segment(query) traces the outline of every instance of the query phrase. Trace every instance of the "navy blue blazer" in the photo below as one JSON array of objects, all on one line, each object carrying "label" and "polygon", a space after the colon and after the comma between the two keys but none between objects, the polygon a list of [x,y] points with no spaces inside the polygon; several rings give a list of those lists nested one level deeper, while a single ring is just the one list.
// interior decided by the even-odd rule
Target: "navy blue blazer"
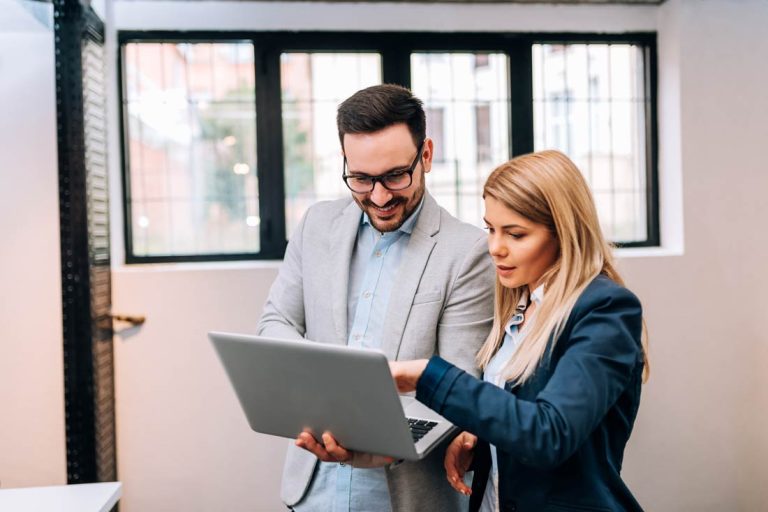
[{"label": "navy blue blazer", "polygon": [[640,401],[643,358],[641,345],[642,309],[636,296],[602,274],[593,280],[578,299],[550,356],[549,351],[535,373],[521,386],[501,388],[473,377],[438,357],[432,357],[417,385],[416,398],[461,428],[479,437],[472,466],[474,473],[469,511],[479,510],[491,465],[489,442],[497,447],[499,470],[499,503],[502,512],[581,511],[633,511],[642,509],[620,477],[624,449],[630,435]]}]

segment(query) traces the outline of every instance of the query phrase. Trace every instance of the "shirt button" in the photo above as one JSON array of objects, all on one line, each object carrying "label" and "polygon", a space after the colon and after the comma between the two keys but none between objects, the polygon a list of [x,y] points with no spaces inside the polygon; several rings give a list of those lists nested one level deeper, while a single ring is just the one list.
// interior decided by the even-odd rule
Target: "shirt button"
[{"label": "shirt button", "polygon": [[359,341],[361,339],[361,335],[357,334],[356,333],[353,337],[353,338],[355,341]]},{"label": "shirt button", "polygon": [[372,294],[371,293],[370,291],[367,291],[363,293],[363,297],[366,299],[370,298]]},{"label": "shirt button", "polygon": [[374,256],[378,258],[382,256],[382,251],[378,250],[374,253]]}]

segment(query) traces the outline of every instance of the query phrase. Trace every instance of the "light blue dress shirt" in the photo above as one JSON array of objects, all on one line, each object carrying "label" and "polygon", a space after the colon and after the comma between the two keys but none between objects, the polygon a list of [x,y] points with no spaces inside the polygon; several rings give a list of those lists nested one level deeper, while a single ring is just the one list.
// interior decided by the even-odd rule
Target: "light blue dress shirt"
[{"label": "light blue dress shirt", "polygon": [[[483,380],[503,388],[506,383],[503,374],[504,370],[522,341],[526,330],[521,331],[518,326],[525,320],[523,315],[528,303],[528,293],[525,292],[518,303],[516,313],[508,322],[505,327],[505,335],[502,345],[484,369]],[[498,465],[497,450],[495,446],[491,445],[492,466],[479,512],[499,512],[498,493]],[[544,286],[542,284],[530,294],[531,301],[535,302],[538,309],[543,299]]]},{"label": "light blue dress shirt", "polygon": [[[347,312],[348,324],[348,346],[374,348],[381,348],[385,316],[391,291],[406,247],[423,205],[423,200],[398,230],[382,234],[373,227],[367,214],[363,213],[350,266]],[[383,468],[360,469],[344,464],[320,462],[315,475],[304,499],[293,508],[298,512],[390,512],[391,508],[386,476]]]}]

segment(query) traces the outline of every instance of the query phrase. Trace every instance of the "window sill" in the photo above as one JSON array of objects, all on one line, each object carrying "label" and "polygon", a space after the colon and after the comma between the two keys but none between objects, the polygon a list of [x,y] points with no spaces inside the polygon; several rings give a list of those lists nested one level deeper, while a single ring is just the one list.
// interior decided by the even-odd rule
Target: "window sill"
[{"label": "window sill", "polygon": [[684,255],[684,251],[682,247],[677,247],[673,248],[669,247],[632,247],[630,248],[621,248],[615,249],[614,253],[617,259],[653,258],[660,257],[671,257],[682,256]]},{"label": "window sill", "polygon": [[220,271],[243,270],[278,270],[283,260],[248,260],[246,261],[197,262],[150,263],[143,263],[112,265],[112,272],[131,273],[164,272],[187,271]]}]

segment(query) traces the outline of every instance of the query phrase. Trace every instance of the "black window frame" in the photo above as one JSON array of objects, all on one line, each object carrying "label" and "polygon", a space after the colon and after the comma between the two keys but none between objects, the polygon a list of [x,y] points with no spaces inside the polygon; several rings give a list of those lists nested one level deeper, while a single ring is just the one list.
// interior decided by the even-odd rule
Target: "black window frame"
[{"label": "black window frame", "polygon": [[[198,262],[279,259],[283,257],[286,245],[282,114],[281,110],[280,55],[285,52],[376,52],[382,56],[382,83],[396,83],[410,88],[411,54],[417,52],[482,52],[505,53],[509,59],[510,136],[509,155],[516,156],[534,151],[533,88],[533,44],[634,44],[642,48],[644,57],[645,103],[646,221],[648,236],[646,240],[628,243],[616,243],[617,247],[660,247],[659,212],[657,101],[657,36],[655,32],[599,33],[399,32],[243,31],[118,31],[118,53],[122,191],[126,263]],[[256,129],[259,194],[261,251],[257,253],[144,256],[133,255],[132,239],[127,119],[125,115],[125,72],[123,58],[124,46],[129,43],[236,42],[253,43],[256,98]]]}]

